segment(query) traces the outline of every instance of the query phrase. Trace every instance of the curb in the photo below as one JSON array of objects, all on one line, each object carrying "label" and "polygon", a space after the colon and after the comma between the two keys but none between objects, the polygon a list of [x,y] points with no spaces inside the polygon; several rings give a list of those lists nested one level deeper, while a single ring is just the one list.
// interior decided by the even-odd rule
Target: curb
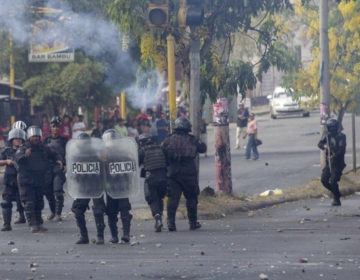
[{"label": "curb", "polygon": [[[320,184],[320,178],[316,178],[305,185],[292,187],[284,189],[284,195],[277,196],[275,195],[262,198],[257,201],[248,201],[240,200],[239,203],[228,207],[221,207],[212,211],[198,211],[198,218],[205,220],[222,218],[228,215],[241,212],[247,212],[275,206],[281,204],[294,202],[302,200],[317,199],[325,196],[330,197],[329,192]],[[340,185],[340,189],[343,197],[351,195],[360,190],[360,179],[351,171],[344,173]],[[259,198],[258,194],[250,196],[252,198]],[[355,175],[356,181],[350,178]],[[222,198],[220,197],[213,197],[214,200]],[[296,195],[295,191],[301,193],[301,195]],[[200,196],[199,202],[201,203],[202,198]]]},{"label": "curb", "polygon": [[270,114],[270,111],[268,110],[266,111],[264,111],[254,112],[255,116],[261,116],[265,115]]},{"label": "curb", "polygon": [[[324,197],[330,197],[328,191],[320,184],[320,178],[316,178],[305,185],[290,187],[283,190],[283,195],[278,196],[274,195],[265,197],[260,197],[258,193],[249,197],[229,196],[216,194],[215,197],[199,196],[199,208],[208,205],[214,210],[208,211],[198,209],[198,218],[201,220],[210,220],[223,218],[229,215],[237,213],[254,211],[265,208],[271,207],[285,203],[289,203],[303,200],[316,199]],[[351,195],[360,190],[360,172],[358,176],[351,171],[344,173],[340,182],[340,189],[343,197]],[[135,219],[140,220],[152,220],[151,212],[147,206],[132,210]],[[181,200],[177,213],[177,219],[185,219],[187,218],[184,200]],[[164,211],[164,219],[166,216],[166,211]],[[219,202],[223,204],[219,206]]]}]

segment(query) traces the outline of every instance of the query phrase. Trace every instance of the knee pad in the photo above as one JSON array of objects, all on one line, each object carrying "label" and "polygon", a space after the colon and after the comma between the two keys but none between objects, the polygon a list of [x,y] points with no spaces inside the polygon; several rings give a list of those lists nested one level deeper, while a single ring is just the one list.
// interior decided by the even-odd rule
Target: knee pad
[{"label": "knee pad", "polygon": [[94,215],[101,215],[105,213],[105,209],[102,207],[97,207],[93,206],[92,208]]},{"label": "knee pad", "polygon": [[76,215],[81,215],[85,213],[88,206],[88,201],[87,203],[82,201],[76,200],[73,202],[72,209],[71,207],[72,212]]},{"label": "knee pad", "polygon": [[123,198],[125,199],[119,199],[119,208],[120,212],[127,212],[131,210],[131,206],[130,202],[128,198]]},{"label": "knee pad", "polygon": [[198,203],[196,197],[195,199],[193,198],[189,199],[187,199],[186,202],[186,206],[189,208],[194,208],[196,207]]},{"label": "knee pad", "polygon": [[37,204],[37,208],[36,206],[37,210],[43,210],[44,208],[44,200],[42,199],[38,201]]},{"label": "knee pad", "polygon": [[5,201],[0,203],[1,207],[5,209],[9,209],[10,208],[11,209],[13,205],[12,204],[12,203],[8,201]]},{"label": "knee pad", "polygon": [[25,211],[29,211],[30,212],[35,210],[35,203],[32,201],[25,201],[25,205],[24,207]]},{"label": "knee pad", "polygon": [[55,198],[55,200],[60,202],[64,202],[64,196],[62,195],[56,195]]},{"label": "knee pad", "polygon": [[127,220],[131,220],[133,216],[128,212],[130,211],[121,211],[120,214],[122,221],[123,219]]}]

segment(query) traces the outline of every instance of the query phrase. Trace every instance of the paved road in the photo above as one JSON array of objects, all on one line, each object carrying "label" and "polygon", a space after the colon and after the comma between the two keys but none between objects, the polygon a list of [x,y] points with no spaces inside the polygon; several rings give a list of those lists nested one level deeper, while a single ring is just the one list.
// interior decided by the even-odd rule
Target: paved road
[{"label": "paved road", "polygon": [[[259,138],[263,141],[263,145],[259,147],[260,157],[259,161],[246,161],[244,154],[244,150],[233,150],[235,139],[235,126],[231,124],[230,136],[232,159],[232,166],[233,188],[235,193],[250,194],[258,193],[271,188],[284,188],[301,184],[305,184],[311,179],[320,175],[320,154],[317,145],[320,138],[319,114],[315,112],[308,118],[289,117],[272,120],[267,115],[258,117],[259,133]],[[214,140],[213,129],[209,126],[208,144],[209,150],[209,158],[201,158],[200,179],[200,185],[202,188],[209,185],[215,189],[216,183],[214,156]],[[348,145],[346,157],[347,169],[352,168],[352,158],[351,115],[346,115],[344,119],[344,131],[347,136]],[[356,131],[357,147],[360,147],[360,132]],[[360,118],[357,116],[356,124],[360,123]],[[360,150],[357,151],[359,156]],[[268,166],[264,165],[268,162]]]},{"label": "paved road", "polygon": [[[271,120],[268,115],[258,116],[259,126],[259,138],[263,140],[264,144],[259,148],[260,158],[258,161],[246,161],[244,154],[244,150],[233,150],[236,129],[235,125],[231,124],[230,131],[230,135],[232,159],[232,173],[234,194],[251,194],[260,193],[267,189],[280,188],[284,188],[301,184],[305,184],[313,178],[319,176],[320,172],[320,154],[316,145],[320,137],[319,133],[320,129],[318,113],[314,113],[308,118],[301,118],[293,117]],[[200,187],[203,188],[207,186],[216,187],[216,182],[214,156],[214,141],[213,128],[208,126],[209,130],[208,135],[208,159],[201,156],[200,167]],[[346,159],[348,165],[347,169],[352,169],[351,124],[351,115],[346,115],[344,121],[344,131],[347,136],[348,145]],[[143,193],[143,184],[141,179],[140,193],[131,200],[134,207],[138,207],[146,205]],[[358,130],[356,135],[358,151],[358,156],[360,153],[360,131]],[[70,209],[71,198],[66,200],[66,209]],[[360,117],[357,117],[356,124],[360,123]]]},{"label": "paved road", "polygon": [[[1,232],[0,237],[0,278],[13,280],[32,279],[76,279],[80,280],[91,279],[212,279],[234,279],[251,280],[258,279],[261,273],[268,275],[269,279],[283,280],[294,279],[359,279],[360,260],[359,256],[360,226],[359,209],[360,197],[356,196],[343,200],[342,208],[329,208],[329,201],[314,200],[283,205],[250,213],[243,213],[219,220],[203,221],[203,228],[195,232],[188,231],[186,221],[178,221],[178,233],[154,233],[152,222],[135,222],[132,231],[134,245],[73,245],[76,238],[75,220],[69,216],[62,224],[48,223],[49,232],[45,234],[29,234],[25,225],[15,226],[13,232]],[[91,238],[95,236],[94,224],[92,220],[89,224]],[[39,265],[34,272],[30,271],[31,262]],[[309,263],[300,263],[299,258],[306,258]],[[10,253],[14,248],[18,249],[18,253]],[[15,243],[8,246],[9,240]],[[106,228],[107,239],[109,233]]]}]

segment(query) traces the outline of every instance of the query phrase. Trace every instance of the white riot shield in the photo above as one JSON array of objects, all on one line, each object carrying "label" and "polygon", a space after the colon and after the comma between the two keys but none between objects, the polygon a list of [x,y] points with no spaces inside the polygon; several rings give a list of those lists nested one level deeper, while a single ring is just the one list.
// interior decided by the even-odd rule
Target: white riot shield
[{"label": "white riot shield", "polygon": [[97,138],[90,138],[88,139],[73,139],[68,142],[66,146],[66,161],[67,169],[66,176],[68,192],[73,199],[88,198],[100,198],[104,193],[104,186],[105,182],[104,177],[104,163],[102,162],[104,149],[104,145],[102,140]]},{"label": "white riot shield", "polygon": [[115,199],[122,198],[127,198],[131,195],[137,194],[139,190],[139,184],[138,149],[136,141],[131,137],[122,137],[117,139],[113,139],[104,143],[105,146],[106,162],[105,166],[106,180],[105,190],[108,195]]}]

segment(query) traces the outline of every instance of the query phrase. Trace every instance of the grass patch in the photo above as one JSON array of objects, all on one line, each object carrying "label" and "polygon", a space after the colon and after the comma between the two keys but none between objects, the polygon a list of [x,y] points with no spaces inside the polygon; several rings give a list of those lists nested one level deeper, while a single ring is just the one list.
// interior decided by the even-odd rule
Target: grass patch
[{"label": "grass patch", "polygon": [[[331,197],[330,192],[325,189],[322,185],[319,178],[317,178],[310,181],[308,184],[291,187],[283,189],[283,195],[271,195],[266,197],[262,197],[258,195],[244,196],[229,196],[220,194],[216,194],[215,197],[199,196],[199,219],[210,219],[219,218],[232,213],[242,211],[250,211],[272,206],[278,204],[300,200],[314,198],[319,198],[323,196]],[[343,196],[346,196],[360,190],[360,174],[358,175],[352,172],[344,174],[340,183],[340,190]]]}]

